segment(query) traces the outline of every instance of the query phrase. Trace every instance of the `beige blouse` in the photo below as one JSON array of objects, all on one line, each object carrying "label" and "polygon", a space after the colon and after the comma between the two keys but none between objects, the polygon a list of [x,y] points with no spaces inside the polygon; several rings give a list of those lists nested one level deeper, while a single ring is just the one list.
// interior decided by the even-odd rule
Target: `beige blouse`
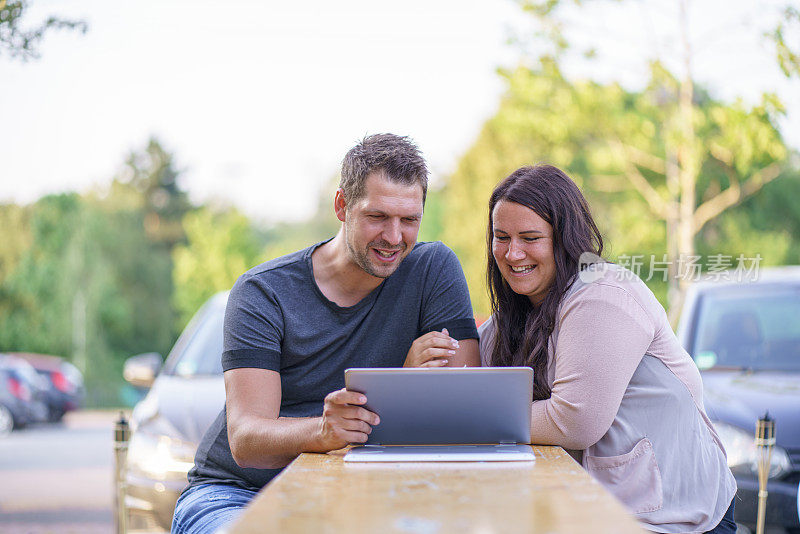
[{"label": "beige blouse", "polygon": [[[559,307],[555,328],[549,341],[548,382],[552,389],[551,398],[532,403],[532,442],[583,451],[582,466],[620,500],[650,531],[669,533],[704,532],[714,528],[723,517],[736,491],[736,483],[727,465],[725,451],[704,409],[701,377],[691,357],[681,347],[668,322],[665,311],[647,286],[630,271],[614,264],[595,264],[572,285]],[[479,328],[482,365],[488,366],[495,335],[492,318]]]}]

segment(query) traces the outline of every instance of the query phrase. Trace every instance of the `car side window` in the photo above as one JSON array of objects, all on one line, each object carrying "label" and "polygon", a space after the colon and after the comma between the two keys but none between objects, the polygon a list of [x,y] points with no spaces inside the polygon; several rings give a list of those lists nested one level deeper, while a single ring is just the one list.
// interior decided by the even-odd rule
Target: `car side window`
[{"label": "car side window", "polygon": [[221,358],[223,338],[224,307],[214,307],[202,319],[191,338],[184,348],[173,370],[174,375],[186,377],[204,375],[222,375]]}]

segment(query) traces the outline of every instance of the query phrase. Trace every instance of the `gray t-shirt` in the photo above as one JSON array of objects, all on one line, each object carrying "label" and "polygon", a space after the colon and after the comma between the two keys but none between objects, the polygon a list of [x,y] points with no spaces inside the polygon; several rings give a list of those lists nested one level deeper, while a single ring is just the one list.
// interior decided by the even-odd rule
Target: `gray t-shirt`
[{"label": "gray t-shirt", "polygon": [[[344,369],[352,367],[401,367],[413,340],[428,332],[445,328],[456,339],[478,338],[465,279],[456,255],[441,242],[422,242],[417,244],[392,275],[353,307],[341,307],[325,298],[314,280],[311,254],[321,243],[255,267],[240,277],[231,291],[226,311],[222,360],[223,370],[238,368],[261,368],[279,372],[281,377],[281,417],[308,417],[321,415],[325,395],[344,386]],[[190,486],[205,483],[227,483],[258,491],[281,470],[242,468],[233,461],[227,437],[226,415],[224,408],[202,440],[195,457],[195,466],[189,473]]]}]

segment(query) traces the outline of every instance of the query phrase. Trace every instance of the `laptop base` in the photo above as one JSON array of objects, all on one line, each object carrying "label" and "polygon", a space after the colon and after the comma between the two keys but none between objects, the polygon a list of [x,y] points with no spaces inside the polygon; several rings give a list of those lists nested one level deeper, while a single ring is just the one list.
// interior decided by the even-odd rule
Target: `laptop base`
[{"label": "laptop base", "polygon": [[434,445],[430,446],[416,445],[404,445],[393,446],[371,445],[352,447],[342,459],[346,462],[473,462],[502,461],[535,461],[535,455],[530,445],[510,444],[500,444],[498,445]]}]

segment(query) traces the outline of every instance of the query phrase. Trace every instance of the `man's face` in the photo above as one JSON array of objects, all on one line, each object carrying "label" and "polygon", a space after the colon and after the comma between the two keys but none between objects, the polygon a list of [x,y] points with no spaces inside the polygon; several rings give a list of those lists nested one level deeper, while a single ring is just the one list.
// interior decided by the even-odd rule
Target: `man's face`
[{"label": "man's face", "polygon": [[372,172],[367,178],[363,197],[346,206],[345,237],[351,259],[368,274],[380,278],[387,278],[396,270],[403,259],[410,253],[416,242],[423,212],[423,188],[418,182],[410,185],[392,182],[385,178],[381,172]]}]

